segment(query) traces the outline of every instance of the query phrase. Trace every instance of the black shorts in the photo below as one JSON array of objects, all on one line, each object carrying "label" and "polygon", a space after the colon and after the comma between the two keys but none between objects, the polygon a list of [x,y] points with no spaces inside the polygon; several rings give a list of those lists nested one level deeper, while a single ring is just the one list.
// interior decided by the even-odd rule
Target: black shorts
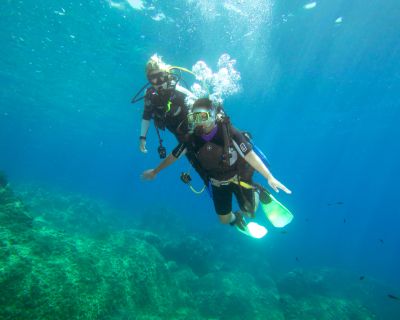
[{"label": "black shorts", "polygon": [[254,189],[248,189],[241,187],[233,183],[229,183],[231,184],[219,186],[221,187],[212,186],[212,191],[213,199],[215,210],[218,215],[224,215],[229,214],[232,210],[232,195],[235,194],[237,200],[240,208],[242,211],[254,213],[255,209]]}]

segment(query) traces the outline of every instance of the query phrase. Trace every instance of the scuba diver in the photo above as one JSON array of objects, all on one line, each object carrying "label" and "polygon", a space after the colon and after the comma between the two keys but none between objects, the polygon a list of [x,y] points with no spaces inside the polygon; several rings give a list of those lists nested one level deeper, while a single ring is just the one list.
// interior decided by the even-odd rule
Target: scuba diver
[{"label": "scuba diver", "polygon": [[[198,173],[209,182],[215,209],[221,223],[235,225],[239,231],[248,234],[248,225],[245,216],[253,219],[259,200],[267,206],[271,207],[271,204],[281,212],[275,211],[274,215],[282,213],[286,214],[285,225],[291,221],[292,217],[291,213],[278,202],[266,189],[252,181],[254,171],[258,172],[267,180],[270,187],[278,193],[280,189],[288,194],[292,192],[276,179],[253,149],[252,145],[246,136],[232,125],[226,115],[218,113],[216,107],[209,98],[202,98],[195,101],[188,115],[188,124],[191,134],[188,140],[178,144],[171,154],[154,169],[143,171],[142,178],[146,180],[153,180],[158,173],[173,163],[183,154],[191,154],[191,158],[195,159],[201,169]],[[241,211],[232,212],[232,197],[234,193]],[[282,221],[278,221],[277,227],[283,227]]]},{"label": "scuba diver", "polygon": [[[153,118],[159,141],[158,151],[160,158],[166,158],[166,150],[163,145],[159,130],[165,130],[166,127],[181,143],[187,133],[187,112],[188,108],[186,102],[187,97],[193,96],[191,92],[178,84],[181,77],[181,71],[192,72],[184,68],[171,66],[165,63],[159,55],[155,54],[149,59],[146,65],[146,76],[149,82],[143,87],[139,91],[131,101],[135,103],[144,98],[144,109],[142,117],[139,141],[139,148],[141,152],[147,153],[146,144],[146,138],[151,119]],[[146,89],[144,96],[140,98],[137,97]],[[176,69],[180,73],[172,72]]]}]

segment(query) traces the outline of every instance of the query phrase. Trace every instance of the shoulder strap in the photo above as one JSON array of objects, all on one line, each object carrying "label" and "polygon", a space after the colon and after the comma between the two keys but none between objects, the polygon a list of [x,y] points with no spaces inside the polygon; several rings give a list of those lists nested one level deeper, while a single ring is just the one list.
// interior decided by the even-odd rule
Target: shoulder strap
[{"label": "shoulder strap", "polygon": [[224,145],[223,149],[223,153],[221,161],[223,166],[228,167],[229,167],[230,163],[230,159],[232,156],[229,151],[232,144],[232,140],[231,136],[230,127],[231,126],[230,119],[228,116],[224,116],[221,121],[221,125],[223,134]]}]

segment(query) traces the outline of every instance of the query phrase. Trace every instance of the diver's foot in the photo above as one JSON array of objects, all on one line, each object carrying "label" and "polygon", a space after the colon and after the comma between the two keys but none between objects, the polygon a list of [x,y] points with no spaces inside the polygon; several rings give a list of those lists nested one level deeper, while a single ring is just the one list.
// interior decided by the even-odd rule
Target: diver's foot
[{"label": "diver's foot", "polygon": [[266,189],[262,188],[259,188],[258,191],[259,195],[259,199],[261,203],[266,204],[267,204],[272,201],[272,200],[269,193]]},{"label": "diver's foot", "polygon": [[241,211],[238,211],[234,213],[236,218],[233,223],[233,225],[237,227],[239,229],[245,232],[247,232],[247,224],[245,220]]}]

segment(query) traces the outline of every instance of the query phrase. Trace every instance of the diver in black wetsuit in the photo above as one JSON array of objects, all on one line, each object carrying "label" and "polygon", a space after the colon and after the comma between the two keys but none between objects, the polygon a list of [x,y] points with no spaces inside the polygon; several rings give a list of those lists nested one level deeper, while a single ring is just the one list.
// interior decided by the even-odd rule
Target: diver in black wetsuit
[{"label": "diver in black wetsuit", "polygon": [[178,67],[172,67],[164,63],[159,55],[153,55],[146,65],[146,75],[151,87],[146,90],[144,97],[144,109],[142,117],[139,150],[144,153],[147,153],[146,144],[146,138],[151,119],[153,118],[159,138],[160,144],[158,151],[161,158],[165,158],[166,154],[165,148],[162,145],[162,140],[158,131],[166,128],[181,142],[187,133],[187,118],[188,110],[186,98],[192,96],[191,92],[178,84],[177,77],[170,72],[171,68],[180,68]]},{"label": "diver in black wetsuit", "polygon": [[208,98],[196,100],[188,117],[188,124],[193,133],[187,141],[181,142],[167,158],[156,168],[145,171],[141,176],[148,181],[154,179],[158,173],[176,161],[184,153],[190,154],[197,162],[200,168],[200,174],[206,174],[205,180],[211,181],[214,206],[221,223],[235,225],[241,230],[246,231],[246,223],[241,212],[232,213],[232,194],[236,196],[241,210],[248,216],[253,217],[257,206],[256,193],[257,189],[251,180],[255,170],[265,177],[270,185],[277,193],[280,189],[290,194],[289,190],[275,178],[253,150],[251,145],[243,134],[232,126],[226,117],[218,119],[216,109]]}]

